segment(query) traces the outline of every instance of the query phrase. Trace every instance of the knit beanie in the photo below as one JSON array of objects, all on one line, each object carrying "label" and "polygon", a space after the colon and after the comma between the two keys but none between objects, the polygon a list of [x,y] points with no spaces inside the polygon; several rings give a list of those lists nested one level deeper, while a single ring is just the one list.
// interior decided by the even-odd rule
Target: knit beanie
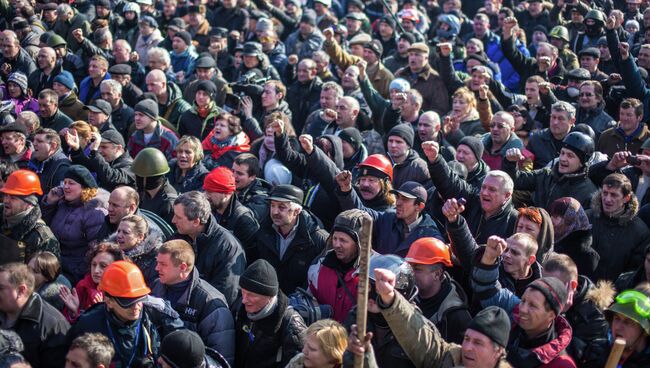
[{"label": "knit beanie", "polygon": [[260,295],[272,297],[277,295],[279,290],[279,284],[276,272],[272,265],[267,261],[263,259],[258,259],[250,265],[247,268],[241,276],[239,282],[241,288]]},{"label": "knit beanie", "polygon": [[73,180],[78,183],[84,188],[97,188],[98,186],[94,178],[87,168],[81,165],[71,165],[65,173],[64,178]]},{"label": "knit beanie", "polygon": [[57,75],[52,82],[56,82],[61,84],[70,90],[74,90],[76,89],[76,85],[73,77],[71,73],[67,71],[63,71]]},{"label": "knit beanie", "polygon": [[356,153],[361,147],[363,143],[363,139],[358,129],[354,127],[350,127],[344,129],[339,132],[339,138],[343,141],[348,142],[353,148]]},{"label": "knit beanie", "polygon": [[24,73],[20,72],[15,72],[11,74],[10,73],[8,80],[8,82],[12,82],[14,83],[20,88],[23,95],[26,95],[28,86],[27,77]]},{"label": "knit beanie", "polygon": [[407,92],[411,88],[410,84],[407,80],[400,78],[395,78],[389,85],[389,90],[396,90],[400,92]]},{"label": "knit beanie", "polygon": [[160,347],[160,355],[163,360],[172,367],[181,368],[191,368],[202,367],[205,359],[205,346],[201,338],[196,332],[186,329],[182,329],[169,333],[162,341]]},{"label": "knit beanie", "polygon": [[470,148],[470,149],[474,154],[477,161],[480,161],[482,158],[484,147],[482,142],[479,138],[472,136],[466,136],[461,139],[458,145],[464,145]]},{"label": "knit beanie", "polygon": [[537,290],[543,294],[547,302],[556,315],[560,315],[567,301],[568,294],[566,286],[558,279],[554,277],[543,277],[532,282],[528,287]]},{"label": "knit beanie", "polygon": [[258,20],[257,19],[256,27],[256,31],[262,32],[270,30],[273,30],[274,26],[273,21],[268,18],[262,18]]},{"label": "knit beanie", "polygon": [[509,337],[509,333],[511,329],[511,324],[507,312],[501,308],[494,306],[490,306],[480,311],[470,322],[467,329],[471,329],[485,335],[497,344],[503,347],[507,346]]},{"label": "knit beanie", "polygon": [[196,92],[201,91],[205,92],[206,93],[213,99],[214,99],[217,93],[217,88],[215,84],[210,80],[200,80],[196,85]]},{"label": "knit beanie", "polygon": [[148,99],[143,99],[135,105],[134,110],[143,114],[154,120],[158,119],[159,110],[158,105],[155,101]]},{"label": "knit beanie", "polygon": [[213,192],[226,194],[230,194],[235,192],[236,188],[234,176],[232,171],[226,167],[222,166],[216,168],[206,175],[203,186],[204,191],[209,192]]},{"label": "knit beanie", "polygon": [[392,136],[396,136],[401,138],[410,146],[408,147],[413,147],[414,137],[414,132],[412,127],[408,124],[398,124],[389,131],[388,137]]},{"label": "knit beanie", "polygon": [[177,32],[174,36],[174,37],[178,37],[182,39],[185,44],[189,46],[192,45],[192,37],[190,33],[184,30]]}]

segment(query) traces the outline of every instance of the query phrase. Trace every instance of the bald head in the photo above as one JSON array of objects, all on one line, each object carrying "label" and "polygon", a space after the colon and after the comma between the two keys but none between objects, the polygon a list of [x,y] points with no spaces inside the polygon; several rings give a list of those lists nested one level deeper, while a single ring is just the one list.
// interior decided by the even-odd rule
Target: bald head
[{"label": "bald head", "polygon": [[123,186],[117,188],[112,191],[109,198],[108,215],[110,223],[116,225],[125,217],[135,213],[139,205],[139,196],[136,190],[130,187]]},{"label": "bald head", "polygon": [[37,57],[37,61],[39,69],[43,69],[54,68],[56,61],[56,53],[54,49],[50,47],[44,47],[39,50]]},{"label": "bald head", "polygon": [[150,81],[161,82],[165,82],[167,81],[164,72],[158,69],[153,69],[155,70],[150,71],[146,78],[147,81],[152,80]]}]

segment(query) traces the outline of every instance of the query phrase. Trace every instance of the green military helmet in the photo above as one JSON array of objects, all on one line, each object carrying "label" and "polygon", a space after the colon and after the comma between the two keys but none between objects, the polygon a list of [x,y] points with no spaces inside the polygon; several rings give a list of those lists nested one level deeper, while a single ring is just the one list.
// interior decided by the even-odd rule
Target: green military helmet
[{"label": "green military helmet", "polygon": [[591,9],[593,10],[589,10],[585,16],[585,20],[589,19],[593,19],[594,20],[599,21],[603,24],[605,24],[605,17],[603,13],[599,10],[595,9]]},{"label": "green military helmet", "polygon": [[648,335],[650,335],[650,298],[641,292],[634,290],[626,290],[617,295],[613,304],[608,308],[604,312],[606,319],[611,325],[614,313],[627,317],[637,323],[644,331]]},{"label": "green military helmet", "polygon": [[167,174],[170,170],[166,156],[159,150],[155,148],[148,147],[139,152],[135,158],[132,165],[132,172],[136,175],[144,178],[158,176]]},{"label": "green military helmet", "polygon": [[67,45],[66,41],[61,36],[57,34],[53,34],[48,38],[47,43],[48,47],[54,48],[61,47],[66,47]]},{"label": "green military helmet", "polygon": [[555,38],[561,39],[567,42],[570,42],[569,33],[566,27],[562,26],[556,26],[550,31],[549,35],[550,37]]}]

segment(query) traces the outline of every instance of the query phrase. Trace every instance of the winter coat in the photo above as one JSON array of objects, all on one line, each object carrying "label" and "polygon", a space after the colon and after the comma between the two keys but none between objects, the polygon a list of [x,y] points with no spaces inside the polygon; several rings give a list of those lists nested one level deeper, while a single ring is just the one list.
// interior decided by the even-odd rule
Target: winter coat
[{"label": "winter coat", "polygon": [[484,148],[483,154],[481,158],[489,167],[492,170],[502,170],[502,163],[508,149],[513,148],[518,148],[523,151],[524,149],[523,143],[514,132],[512,132],[507,142],[497,151],[493,153],[492,150],[492,136],[488,133],[483,135],[482,140]]},{"label": "winter coat", "polygon": [[80,101],[78,97],[74,91],[70,91],[66,96],[59,100],[59,104],[58,106],[59,110],[70,118],[74,121],[79,121],[77,120],[86,121],[89,114],[84,109],[85,105]]},{"label": "winter coat", "polygon": [[227,230],[218,224],[215,218],[211,215],[209,220],[205,225],[205,229],[194,241],[187,236],[175,236],[189,242],[193,246],[196,256],[196,261],[195,266],[199,272],[200,278],[206,281],[222,293],[226,299],[230,309],[234,311],[236,308],[236,303],[239,292],[239,278],[246,268],[246,257],[242,248],[238,240]]},{"label": "winter coat", "polygon": [[212,134],[212,131],[216,122],[216,118],[221,112],[221,110],[216,103],[211,103],[211,109],[205,118],[201,118],[198,114],[196,105],[192,105],[191,109],[184,112],[181,117],[178,129],[180,136],[190,135],[196,137],[200,140],[204,140],[207,136]]},{"label": "winter coat", "polygon": [[[505,56],[501,46],[501,37],[488,30],[486,34],[482,40],[484,44],[485,52],[490,60],[498,64],[501,72],[501,81],[510,91],[517,91],[521,78],[517,70],[513,66],[513,65]],[[516,45],[515,46],[524,56],[529,57],[530,55],[529,51],[524,43],[519,40],[515,40]]]},{"label": "winter coat", "polygon": [[[109,311],[104,303],[98,303],[81,316],[68,333],[68,345],[75,338],[84,334],[93,332],[102,334],[109,337],[115,349],[112,364],[121,367],[128,367],[129,357],[134,356],[136,362],[149,359],[154,362],[159,353],[160,345],[163,338],[173,331],[184,328],[183,322],[179,319],[179,315],[173,310],[169,304],[160,299],[149,295],[143,305],[139,322],[127,324],[119,320],[113,313]],[[137,326],[141,325],[141,336],[136,336]],[[133,341],[137,341],[137,345],[133,347]]]},{"label": "winter coat", "polygon": [[575,263],[578,269],[579,274],[592,278],[600,260],[600,255],[596,252],[592,246],[592,230],[579,230],[569,234],[564,238],[558,241],[554,245],[554,250],[555,252],[568,255]]},{"label": "winter coat", "polygon": [[183,99],[182,92],[176,83],[170,82],[167,87],[168,97],[167,103],[164,105],[159,105],[159,116],[169,122],[173,127],[177,128],[180,124],[181,116],[182,118],[184,112],[191,109],[191,104]]},{"label": "winter coat", "polygon": [[513,180],[515,190],[533,191],[532,198],[532,204],[535,206],[548,209],[555,200],[564,197],[572,197],[579,201],[583,208],[588,209],[591,204],[591,199],[598,189],[588,177],[586,168],[574,173],[564,174],[559,173],[559,163],[557,163],[551,168],[543,168],[529,172],[521,171],[517,168],[517,163],[504,159],[502,166],[503,171],[509,174]]},{"label": "winter coat", "polygon": [[410,149],[405,160],[401,163],[394,164],[393,169],[393,188],[400,188],[402,184],[408,181],[414,181],[420,183],[426,188],[431,186],[431,180],[426,161],[419,157],[419,156],[415,150]]},{"label": "winter coat", "polygon": [[638,128],[631,136],[625,137],[621,128],[611,128],[604,131],[601,135],[598,141],[597,150],[611,157],[617,152],[624,151],[628,151],[634,154],[639,152],[643,143],[650,137],[650,131],[645,123],[640,123]]},{"label": "winter coat", "polygon": [[515,223],[519,213],[514,209],[510,200],[507,201],[499,212],[489,218],[485,218],[485,215],[481,207],[479,190],[481,186],[463,180],[451,171],[449,167],[442,157],[437,157],[436,160],[428,165],[431,177],[434,185],[443,199],[460,198],[465,198],[467,202],[465,216],[467,223],[472,235],[476,238],[476,242],[480,244],[485,244],[490,235],[495,235],[506,238],[514,233]]},{"label": "winter coat", "polygon": [[5,220],[1,205],[0,208],[0,224],[2,234],[14,240],[24,243],[23,258],[26,264],[34,254],[40,251],[48,251],[60,258],[60,251],[59,242],[50,229],[41,218],[41,211],[39,207],[35,206],[25,214],[21,220],[16,224],[8,226]]},{"label": "winter coat", "polygon": [[555,139],[548,128],[546,128],[537,132],[533,132],[530,137],[527,145],[527,149],[534,154],[535,158],[534,165],[534,169],[540,169],[546,166],[549,162],[558,157],[562,146],[562,142]]},{"label": "winter coat", "polygon": [[596,108],[592,110],[586,110],[582,108],[577,108],[576,115],[576,120],[575,124],[586,124],[592,128],[596,134],[597,139],[604,131],[616,126],[616,122],[608,113],[604,111],[604,105],[601,105]]},{"label": "winter coat", "polygon": [[65,276],[60,274],[53,280],[44,282],[35,292],[39,294],[43,300],[47,302],[60,312],[64,313],[63,312],[65,306],[62,299],[60,295],[60,291],[62,287],[71,288],[72,286]]},{"label": "winter coat", "polygon": [[140,200],[140,208],[156,214],[169,224],[172,224],[172,219],[174,214],[173,207],[174,202],[179,195],[169,182],[168,180],[165,180],[163,184],[154,197],[151,197],[147,191],[139,190]]},{"label": "winter coat", "polygon": [[50,117],[46,118],[40,116],[41,128],[50,128],[58,132],[65,128],[69,127],[73,122],[72,120],[59,109],[58,108],[54,115]]},{"label": "winter coat", "polygon": [[309,267],[308,276],[309,292],[317,299],[319,304],[325,304],[331,306],[333,311],[332,318],[341,323],[345,321],[351,309],[356,305],[357,297],[358,275],[358,257],[352,266],[345,269],[341,269],[344,265],[338,260],[334,251],[330,250],[326,255],[322,257],[315,263]]},{"label": "winter coat", "polygon": [[249,17],[248,11],[237,6],[231,9],[227,9],[224,7],[219,7],[213,11],[211,21],[209,22],[212,28],[221,27],[231,30],[236,30],[245,35],[248,29]]},{"label": "winter coat", "polygon": [[90,273],[87,273],[75,286],[75,290],[79,298],[79,310],[75,313],[66,308],[64,309],[63,314],[70,323],[74,324],[79,316],[91,307],[97,303],[96,300],[103,300],[103,292],[98,290],[98,285],[94,282]]},{"label": "winter coat", "polygon": [[164,126],[162,123],[158,122],[149,143],[145,143],[144,136],[144,132],[141,130],[136,130],[130,137],[127,144],[127,150],[132,157],[136,157],[141,150],[147,147],[157,148],[164,153],[168,160],[170,160],[176,156],[175,148],[179,140],[177,134],[170,129]]},{"label": "winter coat", "polygon": [[205,157],[203,162],[207,169],[211,170],[218,167],[223,166],[231,168],[235,158],[240,154],[245,152],[249,152],[251,148],[249,138],[243,131],[234,136],[229,137],[230,142],[223,144],[217,144],[214,140],[214,131],[211,131],[209,135],[202,141],[202,147],[205,153]]},{"label": "winter coat", "polygon": [[186,50],[180,53],[176,53],[174,50],[170,51],[171,65],[173,69],[174,73],[183,72],[185,76],[189,76],[194,73],[195,65],[198,55],[192,48],[187,48]]},{"label": "winter coat", "polygon": [[69,202],[64,199],[55,204],[42,203],[43,218],[50,227],[53,233],[60,243],[61,251],[61,262],[64,273],[71,275],[71,280],[76,281],[82,278],[87,271],[85,256],[91,243],[97,240],[98,234],[107,213],[107,193],[98,192],[96,197],[83,204],[80,199]]},{"label": "winter coat", "polygon": [[264,218],[269,215],[267,198],[272,186],[266,181],[260,178],[255,178],[253,182],[247,187],[239,191],[238,196],[239,201],[245,206],[251,209],[257,218],[260,219]]},{"label": "winter coat", "polygon": [[28,76],[33,72],[37,70],[37,67],[33,59],[26,50],[21,48],[15,60],[10,60],[2,55],[0,58],[0,65],[7,63],[12,67],[10,69],[11,73],[16,72],[21,72]]},{"label": "winter coat", "polygon": [[288,36],[284,42],[285,48],[288,55],[294,54],[298,55],[299,59],[310,58],[315,51],[321,50],[324,43],[325,39],[321,32],[316,29],[306,39],[300,34],[300,30],[297,30]]},{"label": "winter coat", "polygon": [[277,295],[277,305],[274,311],[269,316],[258,321],[251,321],[248,317],[243,304],[237,312],[235,326],[236,352],[235,359],[236,363],[235,367],[242,368],[282,368],[302,349],[306,327],[302,318],[288,303],[287,297],[281,292]]},{"label": "winter coat", "polygon": [[126,104],[124,100],[120,100],[118,107],[112,111],[111,116],[111,120],[117,131],[124,137],[125,141],[128,141],[128,128],[131,122],[134,121],[134,112],[133,108]]},{"label": "winter coat", "polygon": [[205,177],[209,172],[203,164],[202,162],[197,162],[183,177],[182,171],[178,166],[177,159],[172,159],[169,163],[170,170],[167,176],[169,182],[179,194],[195,190],[202,190]]},{"label": "winter coat", "polygon": [[309,267],[324,251],[329,233],[321,228],[319,220],[304,208],[297,218],[297,225],[294,229],[295,235],[282,257],[280,257],[278,243],[280,235],[274,227],[270,217],[265,217],[261,223],[252,254],[251,263],[258,259],[266,259],[276,270],[281,290],[288,295],[298,287],[306,288],[307,274]]},{"label": "winter coat", "polygon": [[[33,292],[22,309],[15,323],[11,329],[19,335],[25,350],[21,353],[33,367],[53,368],[63,366],[65,361],[66,347],[66,334],[70,328],[69,324],[61,313],[48,303],[43,300],[36,292]],[[4,313],[0,312],[0,324],[5,325],[5,317]]]},{"label": "winter coat", "polygon": [[609,217],[602,212],[601,192],[592,199],[592,207],[587,213],[589,220],[592,225],[593,241],[592,246],[601,257],[593,279],[601,279],[614,280],[624,272],[635,270],[644,260],[645,249],[650,238],[650,231],[640,218],[636,217],[638,210],[638,202],[633,194],[622,214],[616,217]]},{"label": "winter coat", "polygon": [[442,116],[450,110],[450,102],[449,93],[439,74],[428,63],[422,71],[418,73],[415,79],[412,76],[411,70],[408,66],[400,69],[395,73],[395,77],[399,78],[403,78],[410,82],[411,88],[416,89],[424,97],[421,109],[424,111],[433,110]]},{"label": "winter coat", "polygon": [[[125,256],[129,258],[141,271],[148,286],[152,284],[158,277],[158,273],[156,270],[156,259],[158,251],[164,240],[161,232],[149,232],[143,241],[132,248],[124,251]],[[111,242],[117,242],[117,237],[116,234],[107,239]]]},{"label": "winter coat", "polygon": [[82,165],[89,169],[92,173],[95,173],[98,185],[110,192],[114,189],[120,186],[126,186],[135,187],[136,182],[135,175],[131,170],[133,160],[127,151],[111,162],[107,162],[97,150],[91,150],[88,156],[81,149],[70,151],[70,156],[74,164]]},{"label": "winter coat", "polygon": [[398,219],[395,211],[391,209],[383,212],[375,211],[364,206],[354,190],[346,193],[337,189],[337,196],[340,204],[343,211],[356,208],[367,212],[373,218],[373,232],[372,239],[374,240],[373,249],[382,254],[395,254],[401,257],[405,257],[412,243],[418,239],[424,237],[434,237],[442,240],[443,238],[435,223],[427,213],[420,213],[419,222],[405,237],[405,224],[402,220]]},{"label": "winter coat", "polygon": [[[204,280],[200,279],[198,270],[193,267],[191,275],[188,279],[189,283],[178,299],[169,301],[187,328],[198,333],[208,348],[215,349],[225,357],[230,364],[234,363],[235,346],[234,342],[235,334],[233,317],[223,294]],[[168,300],[167,294],[169,287],[156,279],[152,287],[152,295]]]},{"label": "winter coat", "polygon": [[[215,105],[219,107],[224,106],[227,93],[232,93],[231,87],[226,80],[216,73],[213,76],[210,80],[214,83],[217,88],[216,96],[213,96]],[[182,87],[184,100],[191,104],[195,103],[194,102],[198,84],[201,80],[197,79],[191,79]],[[184,116],[179,123],[179,131],[181,136],[187,134],[183,132],[183,124],[189,127],[196,126],[196,125],[184,123]],[[201,135],[195,135],[200,139],[204,138],[209,130]]]},{"label": "winter coat", "polygon": [[286,49],[282,41],[278,40],[274,48],[269,52],[265,52],[268,58],[271,65],[281,74],[286,68],[288,64],[288,58],[286,53]]},{"label": "winter coat", "polygon": [[[100,93],[100,88],[99,84],[95,86],[92,77],[88,76],[81,81],[79,85],[79,100],[86,105],[90,104],[95,100],[101,98]],[[106,72],[102,81],[111,79],[110,73]]]},{"label": "winter coat", "polygon": [[145,38],[142,34],[139,34],[133,51],[139,55],[139,61],[144,65],[148,65],[148,52],[151,48],[155,47],[163,40],[163,36],[158,28],[156,28],[151,35]]},{"label": "winter coat", "polygon": [[[80,13],[75,9],[73,8],[74,15],[67,20],[57,19],[54,25],[53,31],[57,34],[63,37],[70,49],[75,52],[79,49],[79,44],[74,37],[72,33],[74,29],[82,29],[84,37],[89,37],[92,33],[90,24],[87,19],[86,15]],[[114,38],[118,39],[122,37],[116,37]]]},{"label": "winter coat", "polygon": [[296,81],[288,87],[287,92],[286,100],[293,114],[292,122],[294,123],[294,128],[296,132],[302,132],[305,125],[304,124],[310,113],[316,110],[320,107],[320,100],[321,88],[323,83],[317,75],[312,81],[303,84],[299,81]]},{"label": "winter coat", "polygon": [[218,219],[220,225],[232,232],[235,237],[239,240],[245,250],[249,250],[253,245],[260,226],[254,212],[249,208],[240,203],[235,193],[233,195],[228,206],[222,215],[215,215]]},{"label": "winter coat", "polygon": [[[441,337],[440,333],[433,323],[420,313],[413,304],[409,303],[401,294],[395,292],[395,299],[391,305],[387,306],[379,303],[382,315],[388,324],[391,332],[414,366],[424,368],[447,368],[462,367],[462,357],[461,346],[454,343],[449,343]],[[511,367],[504,359],[497,363],[496,368],[507,368]]]},{"label": "winter coat", "polygon": [[468,304],[468,299],[461,285],[445,273],[442,283],[440,291],[426,301],[427,305],[437,308],[433,314],[424,310],[425,305],[420,295],[416,296],[415,302],[429,320],[434,323],[443,338],[447,341],[459,344],[463,341],[465,331],[471,320]]},{"label": "winter coat", "polygon": [[[614,285],[616,290],[619,292],[630,289],[634,289],[640,283],[649,281],[645,269],[645,261],[635,270],[624,273],[617,278]],[[645,248],[645,258],[650,251],[650,247]]]},{"label": "winter coat", "polygon": [[555,60],[556,64],[555,68],[550,69],[543,73],[539,71],[536,59],[526,55],[517,49],[515,45],[515,37],[511,37],[508,39],[501,39],[501,48],[505,57],[511,64],[518,73],[520,77],[519,81],[519,85],[515,92],[524,91],[525,81],[531,76],[536,75],[540,75],[546,80],[552,77],[555,79],[551,83],[560,84],[563,80],[565,72],[562,62],[559,58]]},{"label": "winter coat", "polygon": [[[268,111],[262,111],[254,117],[248,118],[242,121],[242,126],[243,130],[248,137],[253,140],[263,137],[265,133],[263,129],[263,123],[266,117],[275,112],[281,112],[288,116],[289,120],[293,120],[293,114],[286,101],[281,101],[278,107],[272,110]],[[260,121],[262,123],[260,126]]]}]

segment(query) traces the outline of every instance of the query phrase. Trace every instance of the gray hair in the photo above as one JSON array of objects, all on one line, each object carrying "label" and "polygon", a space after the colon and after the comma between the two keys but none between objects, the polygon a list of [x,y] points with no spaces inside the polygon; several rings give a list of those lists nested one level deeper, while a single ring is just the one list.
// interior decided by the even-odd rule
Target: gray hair
[{"label": "gray hair", "polygon": [[501,180],[503,187],[504,192],[512,193],[514,189],[514,183],[512,179],[506,172],[499,170],[493,170],[488,172],[484,180],[488,178],[489,177],[497,178]]},{"label": "gray hair", "polygon": [[201,224],[205,224],[209,221],[211,214],[211,206],[205,194],[198,191],[192,191],[180,194],[174,202],[174,205],[182,205],[184,209],[185,215],[190,221],[192,221],[198,218]]},{"label": "gray hair", "polygon": [[72,7],[68,4],[62,3],[57,6],[57,14],[68,14],[72,12],[73,12]]},{"label": "gray hair", "polygon": [[161,59],[167,67],[171,65],[171,60],[169,52],[163,48],[159,47],[152,47],[147,53],[148,58],[151,58],[152,56],[161,58]]},{"label": "gray hair", "polygon": [[100,83],[100,87],[105,86],[116,92],[121,95],[122,93],[122,85],[118,82],[117,81],[112,79],[107,79],[109,80],[104,80]]},{"label": "gray hair", "polygon": [[338,98],[343,97],[344,93],[343,89],[342,88],[338,83],[331,81],[327,82],[325,82],[322,86],[322,91],[327,90],[335,90]]},{"label": "gray hair", "polygon": [[575,118],[576,116],[576,111],[575,107],[571,104],[565,101],[558,101],[552,105],[552,109],[553,111],[562,112],[566,112],[570,120]]},{"label": "gray hair", "polygon": [[114,46],[121,45],[126,48],[129,52],[129,54],[132,50],[132,48],[128,41],[123,39],[119,39],[114,41],[113,45],[114,49],[116,47]]}]

